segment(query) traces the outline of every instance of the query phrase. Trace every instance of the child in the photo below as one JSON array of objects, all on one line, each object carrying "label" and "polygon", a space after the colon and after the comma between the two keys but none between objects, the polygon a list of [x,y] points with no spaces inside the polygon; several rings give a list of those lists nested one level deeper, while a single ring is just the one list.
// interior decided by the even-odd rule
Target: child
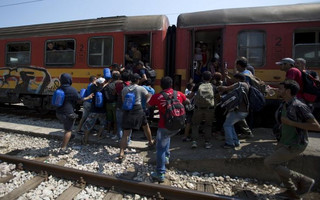
[{"label": "child", "polygon": [[190,134],[191,121],[193,113],[194,107],[193,96],[190,100],[189,96],[192,90],[195,85],[194,83],[188,83],[186,88],[185,93],[186,97],[188,98],[191,103],[186,105],[185,104],[186,114],[186,123],[184,135],[182,139],[183,142],[190,141],[191,141]]}]

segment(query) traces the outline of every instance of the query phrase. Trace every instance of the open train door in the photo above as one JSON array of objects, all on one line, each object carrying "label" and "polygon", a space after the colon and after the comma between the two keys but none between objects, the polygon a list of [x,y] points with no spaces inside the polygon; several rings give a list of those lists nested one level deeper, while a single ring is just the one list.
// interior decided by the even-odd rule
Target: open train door
[{"label": "open train door", "polygon": [[168,29],[166,39],[167,37],[166,44],[166,62],[165,75],[172,77],[174,77],[175,73],[175,65],[176,47],[176,27],[174,24],[173,26],[169,26]]}]

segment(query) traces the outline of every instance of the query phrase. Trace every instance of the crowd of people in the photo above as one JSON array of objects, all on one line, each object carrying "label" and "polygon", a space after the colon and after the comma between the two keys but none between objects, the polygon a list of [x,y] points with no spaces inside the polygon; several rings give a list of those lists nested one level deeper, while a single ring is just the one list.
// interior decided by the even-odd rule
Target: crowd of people
[{"label": "crowd of people", "polygon": [[[115,64],[111,67],[112,78],[98,77],[90,77],[90,82],[84,96],[80,97],[76,90],[71,87],[72,82],[70,74],[62,74],[60,78],[62,88],[67,95],[63,106],[57,109],[57,117],[64,123],[65,137],[62,144],[62,151],[66,151],[67,144],[71,135],[72,127],[75,120],[74,107],[77,103],[83,102],[83,114],[76,131],[79,133],[84,132],[82,143],[87,145],[89,133],[99,119],[99,125],[98,136],[102,138],[103,130],[114,133],[114,139],[119,139],[120,143],[119,161],[125,160],[125,150],[131,138],[132,130],[143,128],[149,146],[156,145],[156,171],[150,174],[155,181],[163,182],[165,178],[166,166],[169,162],[170,156],[170,138],[181,130],[173,130],[167,126],[167,105],[170,99],[175,100],[176,104],[183,104],[186,112],[186,117],[183,141],[191,141],[190,148],[197,148],[200,142],[199,138],[200,132],[204,134],[204,147],[208,149],[212,148],[211,140],[215,137],[224,138],[225,142],[222,148],[227,149],[233,149],[240,146],[239,138],[252,138],[252,117],[255,113],[250,110],[248,99],[250,87],[253,87],[252,83],[253,73],[248,68],[247,58],[242,57],[236,60],[234,73],[226,72],[228,84],[222,80],[222,75],[219,71],[212,74],[209,70],[201,72],[201,81],[196,84],[192,82],[188,83],[185,93],[173,90],[173,81],[171,77],[166,76],[161,79],[160,84],[162,91],[156,94],[145,71],[144,62],[137,62],[137,73],[128,72]],[[299,80],[299,72],[306,69],[297,68],[293,59],[286,58],[277,63],[286,73],[286,80],[279,85],[278,92],[283,101],[278,110],[279,115],[278,120],[280,134],[276,151],[265,159],[265,164],[276,172],[288,189],[283,195],[292,198],[297,198],[310,191],[314,183],[313,179],[288,169],[283,164],[294,158],[304,151],[308,143],[307,130],[320,131],[320,125],[312,114],[310,107],[306,105],[301,92],[301,74]],[[229,110],[222,106],[222,96],[240,88],[243,94],[237,107]],[[153,140],[148,121],[149,113],[156,107],[159,111],[160,117],[155,141]],[[133,105],[130,109],[125,108],[127,95],[134,92]],[[96,105],[97,92],[103,93],[103,106]]]}]

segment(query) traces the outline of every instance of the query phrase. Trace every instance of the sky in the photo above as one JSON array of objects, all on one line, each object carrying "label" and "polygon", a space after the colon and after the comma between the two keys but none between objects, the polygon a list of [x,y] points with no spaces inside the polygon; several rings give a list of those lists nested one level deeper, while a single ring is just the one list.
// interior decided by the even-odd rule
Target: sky
[{"label": "sky", "polygon": [[0,28],[27,25],[49,23],[88,19],[92,19],[102,17],[122,16],[123,15],[129,16],[150,15],[167,15],[169,19],[170,24],[176,24],[177,18],[179,14],[193,12],[229,8],[252,7],[279,5],[284,5],[304,3],[320,3],[320,0],[225,0],[223,1],[211,0],[144,0],[0,0]]}]

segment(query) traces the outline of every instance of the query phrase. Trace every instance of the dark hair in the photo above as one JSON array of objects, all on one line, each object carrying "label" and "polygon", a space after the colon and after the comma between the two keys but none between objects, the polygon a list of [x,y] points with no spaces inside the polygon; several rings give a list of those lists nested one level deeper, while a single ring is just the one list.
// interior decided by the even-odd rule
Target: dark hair
[{"label": "dark hair", "polygon": [[162,78],[161,81],[161,87],[163,90],[166,89],[171,88],[173,83],[173,81],[171,77],[167,76],[166,76]]},{"label": "dark hair", "polygon": [[141,80],[141,76],[137,73],[132,74],[130,75],[130,79],[132,83],[136,83],[139,82],[140,78]]},{"label": "dark hair", "polygon": [[90,83],[94,81],[96,78],[96,76],[90,76],[89,79]]},{"label": "dark hair", "polygon": [[112,79],[115,80],[119,80],[121,77],[120,73],[112,73]]},{"label": "dark hair", "polygon": [[193,83],[188,83],[186,86],[187,89],[190,90],[196,85]]},{"label": "dark hair", "polygon": [[299,92],[300,88],[299,84],[294,80],[288,79],[280,83],[280,85],[283,85],[285,89],[290,89],[290,93],[293,97],[294,96]]},{"label": "dark hair", "polygon": [[241,66],[242,68],[246,68],[248,64],[247,59],[243,57],[239,58],[236,62],[236,64]]},{"label": "dark hair", "polygon": [[212,75],[210,71],[205,71],[204,73],[203,71],[202,78],[204,81],[210,81],[212,77]]},{"label": "dark hair", "polygon": [[147,78],[146,82],[145,80],[143,84],[147,86],[151,86],[152,82],[153,81],[149,78]]},{"label": "dark hair", "polygon": [[125,82],[129,81],[129,77],[130,73],[126,71],[124,71],[121,75],[122,82],[123,81]]},{"label": "dark hair", "polygon": [[218,81],[222,80],[222,74],[219,72],[215,72],[213,76],[214,79]]},{"label": "dark hair", "polygon": [[245,75],[241,74],[242,73],[238,73],[233,76],[233,77],[241,81],[242,82],[246,81],[245,80]]}]

